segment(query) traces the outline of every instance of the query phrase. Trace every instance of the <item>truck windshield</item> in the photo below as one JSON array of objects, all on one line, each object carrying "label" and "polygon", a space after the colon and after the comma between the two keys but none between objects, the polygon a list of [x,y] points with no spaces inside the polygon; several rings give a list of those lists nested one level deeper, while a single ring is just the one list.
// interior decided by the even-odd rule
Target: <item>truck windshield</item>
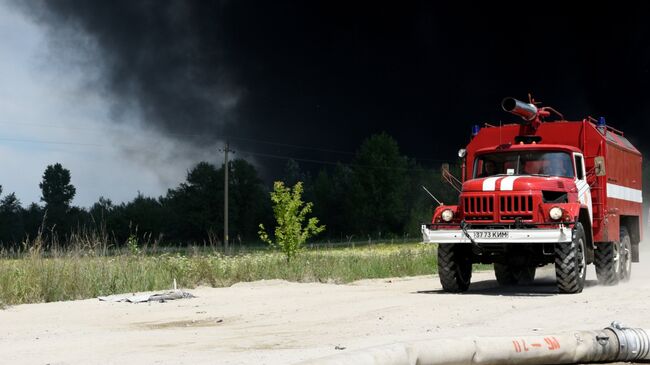
[{"label": "truck windshield", "polygon": [[506,175],[536,175],[549,176],[574,177],[574,170],[570,154],[563,152],[535,151],[518,151],[514,152],[502,152],[486,154],[481,155],[476,158],[474,166],[474,178],[479,178],[503,174]]}]

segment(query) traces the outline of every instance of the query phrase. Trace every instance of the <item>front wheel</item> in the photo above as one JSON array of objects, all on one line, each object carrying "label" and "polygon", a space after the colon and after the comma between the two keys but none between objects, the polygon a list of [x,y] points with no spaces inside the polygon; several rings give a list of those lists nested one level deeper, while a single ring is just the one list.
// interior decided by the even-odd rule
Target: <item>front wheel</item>
[{"label": "front wheel", "polygon": [[557,286],[560,293],[579,293],[583,290],[585,282],[586,272],[585,241],[586,241],[584,229],[581,223],[576,223],[572,232],[572,241],[564,243],[557,243],[555,247],[555,263]]},{"label": "front wheel", "polygon": [[470,257],[471,252],[466,252],[469,250],[463,249],[465,245],[455,244],[439,244],[438,249],[438,274],[444,291],[457,293],[467,291],[470,284],[472,272],[472,265]]}]

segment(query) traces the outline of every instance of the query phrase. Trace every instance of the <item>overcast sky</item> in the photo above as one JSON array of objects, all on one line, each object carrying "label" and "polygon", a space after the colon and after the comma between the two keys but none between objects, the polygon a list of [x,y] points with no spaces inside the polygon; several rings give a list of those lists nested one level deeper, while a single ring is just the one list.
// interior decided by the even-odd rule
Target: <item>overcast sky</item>
[{"label": "overcast sky", "polygon": [[[102,195],[117,202],[131,200],[139,191],[146,195],[158,196],[184,179],[186,171],[197,161],[176,156],[188,156],[174,150],[185,148],[151,130],[140,128],[137,111],[127,111],[119,117],[121,124],[117,123],[102,91],[86,85],[88,67],[80,67],[75,61],[86,62],[82,55],[69,54],[63,61],[59,54],[53,54],[44,30],[4,0],[0,4],[0,154],[0,184],[3,188],[3,195],[14,191],[24,206],[40,200],[39,182],[47,165],[59,162],[72,171],[72,183],[78,188],[73,204],[88,207]],[[216,160],[219,153],[206,149],[204,156],[196,155],[196,159]]]}]

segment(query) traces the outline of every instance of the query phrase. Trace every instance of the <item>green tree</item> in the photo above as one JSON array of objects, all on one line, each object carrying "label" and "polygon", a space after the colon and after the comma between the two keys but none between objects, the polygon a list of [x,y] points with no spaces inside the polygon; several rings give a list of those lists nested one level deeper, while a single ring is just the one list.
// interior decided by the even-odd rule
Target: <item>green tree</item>
[{"label": "green tree", "polygon": [[155,198],[143,196],[139,191],[138,195],[129,203],[122,205],[121,209],[123,216],[123,220],[127,222],[123,225],[122,229],[129,229],[128,236],[135,235],[138,238],[143,238],[146,236],[157,238],[162,232],[164,226],[163,221],[164,216],[162,204]]},{"label": "green tree", "polygon": [[23,210],[22,214],[25,227],[25,235],[31,238],[35,238],[43,224],[44,210],[42,207],[35,203],[31,203],[28,208]]},{"label": "green tree", "polygon": [[411,167],[406,157],[401,155],[396,141],[386,133],[374,135],[364,141],[357,153],[352,167],[354,174],[354,179],[351,190],[348,209],[355,213],[350,222],[355,225],[353,231],[366,234],[378,234],[386,236],[386,234],[402,234],[405,229],[408,213],[407,194],[409,190],[409,174]]},{"label": "green tree", "polygon": [[[448,190],[454,190],[442,181],[439,169],[430,168],[426,169],[414,162],[411,163],[413,169],[408,188],[407,198],[408,220],[406,224],[405,231],[410,237],[418,237],[421,235],[420,231],[421,223],[430,222],[432,217],[433,212],[437,204],[422,188],[423,185],[439,199],[445,199]],[[442,200],[449,204],[454,202],[451,200]]]},{"label": "green tree", "polygon": [[299,181],[304,181],[301,175],[300,167],[296,161],[290,158],[285,165],[284,170],[284,175],[282,179],[287,185],[291,186],[295,185]]},{"label": "green tree", "polygon": [[327,231],[328,237],[333,237],[336,239],[342,239],[346,236],[352,238],[357,233],[354,229],[355,225],[351,223],[354,218],[355,209],[351,200],[351,187],[353,186],[354,174],[350,167],[338,163],[330,174],[326,169],[321,170],[314,181],[312,189],[313,190],[314,212],[316,216],[320,217],[323,223],[327,225]]},{"label": "green tree", "polygon": [[71,179],[71,175],[69,170],[64,168],[59,162],[53,165],[48,165],[43,175],[43,179],[39,186],[42,191],[41,201],[45,202],[46,206],[62,206],[69,208],[70,204],[76,193],[76,188],[70,183]]},{"label": "green tree", "polygon": [[[223,230],[224,176],[224,166],[218,169],[213,165],[207,162],[200,162],[188,172],[186,181],[180,184],[177,188],[169,190],[165,197],[161,201],[167,221],[167,238],[189,242],[198,242],[205,241],[211,234],[219,238]],[[231,240],[235,242],[256,239],[258,223],[270,221],[271,213],[271,208],[266,195],[266,190],[254,166],[242,159],[236,159],[229,162],[229,224]]]},{"label": "green tree", "polygon": [[301,248],[304,243],[309,238],[321,232],[325,229],[324,225],[319,226],[318,218],[314,217],[309,218],[305,226],[302,225],[312,209],[312,202],[305,203],[302,199],[302,193],[303,191],[302,182],[297,182],[293,188],[285,187],[284,182],[276,181],[274,184],[274,191],[270,193],[273,204],[273,211],[277,224],[274,233],[275,241],[271,240],[265,229],[263,224],[260,224],[258,233],[261,240],[267,243],[272,247],[280,249],[286,255],[287,261],[291,260]]},{"label": "green tree", "polygon": [[170,189],[162,202],[167,211],[170,222],[170,235],[178,240],[198,242],[210,232],[222,232],[223,222],[223,169],[218,169],[213,165],[207,162],[200,162],[187,173],[186,182],[181,183],[176,189]]},{"label": "green tree", "polygon": [[303,182],[303,186],[305,189],[310,185],[311,181],[311,177],[309,173],[302,170],[299,164],[294,159],[289,159],[284,167],[284,171],[282,181],[288,186],[294,186],[298,182]]},{"label": "green tree", "polygon": [[230,234],[232,242],[243,240],[257,240],[257,229],[260,222],[271,223],[271,206],[267,196],[267,190],[264,186],[254,166],[242,159],[236,159],[230,162],[230,188],[229,192],[230,196],[229,213]]},{"label": "green tree", "polygon": [[25,229],[23,219],[23,209],[20,204],[20,202],[15,195],[15,193],[11,193],[4,197],[0,202],[0,239],[5,246],[15,245],[21,242],[25,234]]},{"label": "green tree", "polygon": [[67,227],[66,222],[66,216],[70,208],[70,204],[76,193],[76,189],[71,183],[71,175],[69,170],[64,168],[59,162],[55,164],[47,166],[43,175],[42,181],[39,185],[42,191],[41,201],[45,202],[45,207],[47,216],[46,218],[50,225],[61,227],[65,231]]},{"label": "green tree", "polygon": [[103,223],[107,223],[107,220],[114,208],[114,206],[111,200],[100,196],[97,202],[96,201],[90,209],[89,212],[92,217],[92,219],[98,222]]},{"label": "green tree", "polygon": [[15,193],[12,193],[5,196],[0,202],[0,212],[13,214],[17,214],[21,213],[22,208],[19,200],[15,195]]}]

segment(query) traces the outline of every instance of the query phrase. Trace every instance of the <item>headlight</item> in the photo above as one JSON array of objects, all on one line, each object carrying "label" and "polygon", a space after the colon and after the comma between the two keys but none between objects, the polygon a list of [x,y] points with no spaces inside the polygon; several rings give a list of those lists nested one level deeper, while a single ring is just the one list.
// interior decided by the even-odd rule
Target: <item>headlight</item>
[{"label": "headlight", "polygon": [[442,211],[441,216],[442,220],[446,222],[450,222],[452,220],[453,216],[454,215],[452,210],[450,209],[446,209]]},{"label": "headlight", "polygon": [[552,220],[558,220],[562,217],[563,213],[562,209],[558,207],[552,207],[549,212],[549,215]]}]

